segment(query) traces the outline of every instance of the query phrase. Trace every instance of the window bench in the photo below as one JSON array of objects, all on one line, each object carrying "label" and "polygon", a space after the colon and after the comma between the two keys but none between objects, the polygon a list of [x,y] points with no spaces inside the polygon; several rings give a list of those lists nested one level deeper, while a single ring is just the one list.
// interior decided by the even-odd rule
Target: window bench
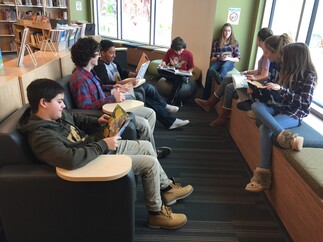
[{"label": "window bench", "polygon": [[[265,192],[272,205],[276,211],[288,232],[294,241],[320,241],[323,237],[323,147],[323,136],[306,124],[291,130],[304,137],[304,148],[300,151],[285,150],[279,147],[273,146],[272,161],[273,182],[271,189]],[[233,101],[231,116],[228,126],[231,135],[237,146],[244,157],[251,170],[254,170],[258,165],[260,152],[258,128],[255,123],[255,120],[249,118],[245,112],[241,111],[236,108],[237,100]]]}]

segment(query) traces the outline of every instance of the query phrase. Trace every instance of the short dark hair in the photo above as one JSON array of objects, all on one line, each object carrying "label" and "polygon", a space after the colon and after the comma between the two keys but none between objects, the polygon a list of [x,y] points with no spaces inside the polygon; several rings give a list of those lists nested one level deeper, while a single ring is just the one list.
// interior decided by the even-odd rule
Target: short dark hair
[{"label": "short dark hair", "polygon": [[269,28],[263,28],[261,29],[260,29],[257,35],[257,36],[260,40],[264,42],[266,39],[272,36],[273,36],[273,31]]},{"label": "short dark hair", "polygon": [[186,49],[186,44],[182,38],[181,37],[177,37],[173,39],[171,45],[171,49],[175,49],[173,50],[178,51],[182,49]]},{"label": "short dark hair", "polygon": [[49,102],[59,94],[65,93],[64,92],[64,88],[57,82],[50,79],[44,78],[40,78],[42,79],[37,79],[30,83],[27,88],[27,96],[32,112],[35,113],[38,111],[38,107],[39,101],[43,98],[48,102]]},{"label": "short dark hair", "polygon": [[91,58],[95,57],[95,53],[99,51],[99,44],[96,40],[91,37],[80,38],[72,47],[71,50],[71,54],[72,60],[76,66],[81,67],[86,67],[91,59]]},{"label": "short dark hair", "polygon": [[115,46],[113,42],[109,40],[101,40],[100,43],[100,51],[106,51],[110,49],[110,48]]}]

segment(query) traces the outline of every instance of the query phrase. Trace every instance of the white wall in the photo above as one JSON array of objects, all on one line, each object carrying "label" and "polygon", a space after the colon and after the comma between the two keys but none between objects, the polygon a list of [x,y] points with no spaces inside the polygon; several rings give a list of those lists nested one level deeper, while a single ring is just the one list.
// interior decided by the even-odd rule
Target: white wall
[{"label": "white wall", "polygon": [[173,11],[172,39],[178,36],[183,38],[187,45],[187,49],[193,53],[195,65],[196,66],[201,69],[203,77],[202,82],[204,83],[207,70],[209,66],[209,60],[213,36],[215,14],[216,0],[174,0]]}]

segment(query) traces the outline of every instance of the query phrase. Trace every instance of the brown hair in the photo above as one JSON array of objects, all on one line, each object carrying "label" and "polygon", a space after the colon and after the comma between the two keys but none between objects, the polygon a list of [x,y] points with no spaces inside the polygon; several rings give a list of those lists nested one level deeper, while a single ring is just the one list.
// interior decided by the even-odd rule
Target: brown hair
[{"label": "brown hair", "polygon": [[219,36],[218,41],[219,47],[224,47],[227,43],[227,42],[223,35],[224,30],[226,27],[230,27],[231,29],[231,34],[228,39],[228,44],[232,45],[230,46],[235,46],[237,43],[237,41],[234,35],[233,28],[232,30],[232,25],[229,23],[227,23],[223,25],[221,31],[221,35]]},{"label": "brown hair", "polygon": [[[292,88],[293,81],[299,79],[303,79],[309,78],[309,75],[317,77],[317,73],[314,65],[312,61],[309,49],[306,44],[302,43],[294,43],[286,45],[282,48],[282,66],[278,83],[283,85],[283,86],[288,88]],[[315,86],[317,83],[317,78],[315,78]]]},{"label": "brown hair", "polygon": [[277,54],[278,58],[277,57],[279,64],[281,61],[281,53],[282,47],[293,42],[291,36],[285,33],[281,35],[275,35],[270,37],[265,40],[264,44],[266,47],[268,49],[273,53]]}]

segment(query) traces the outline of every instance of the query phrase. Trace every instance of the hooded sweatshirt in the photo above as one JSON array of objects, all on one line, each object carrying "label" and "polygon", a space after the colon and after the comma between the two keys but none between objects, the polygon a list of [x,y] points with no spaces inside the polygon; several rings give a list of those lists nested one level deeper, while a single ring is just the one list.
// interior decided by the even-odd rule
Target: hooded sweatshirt
[{"label": "hooded sweatshirt", "polygon": [[55,121],[50,121],[41,119],[32,113],[30,108],[28,108],[20,119],[17,127],[19,131],[26,135],[27,135],[29,144],[33,152],[38,159],[55,167],[58,167],[70,170],[82,167],[108,150],[108,146],[102,139],[102,132],[99,132],[95,135],[87,135],[81,129],[86,130],[96,128],[101,128],[96,117],[87,116],[79,114],[70,115],[67,111],[63,110],[61,118]]}]

